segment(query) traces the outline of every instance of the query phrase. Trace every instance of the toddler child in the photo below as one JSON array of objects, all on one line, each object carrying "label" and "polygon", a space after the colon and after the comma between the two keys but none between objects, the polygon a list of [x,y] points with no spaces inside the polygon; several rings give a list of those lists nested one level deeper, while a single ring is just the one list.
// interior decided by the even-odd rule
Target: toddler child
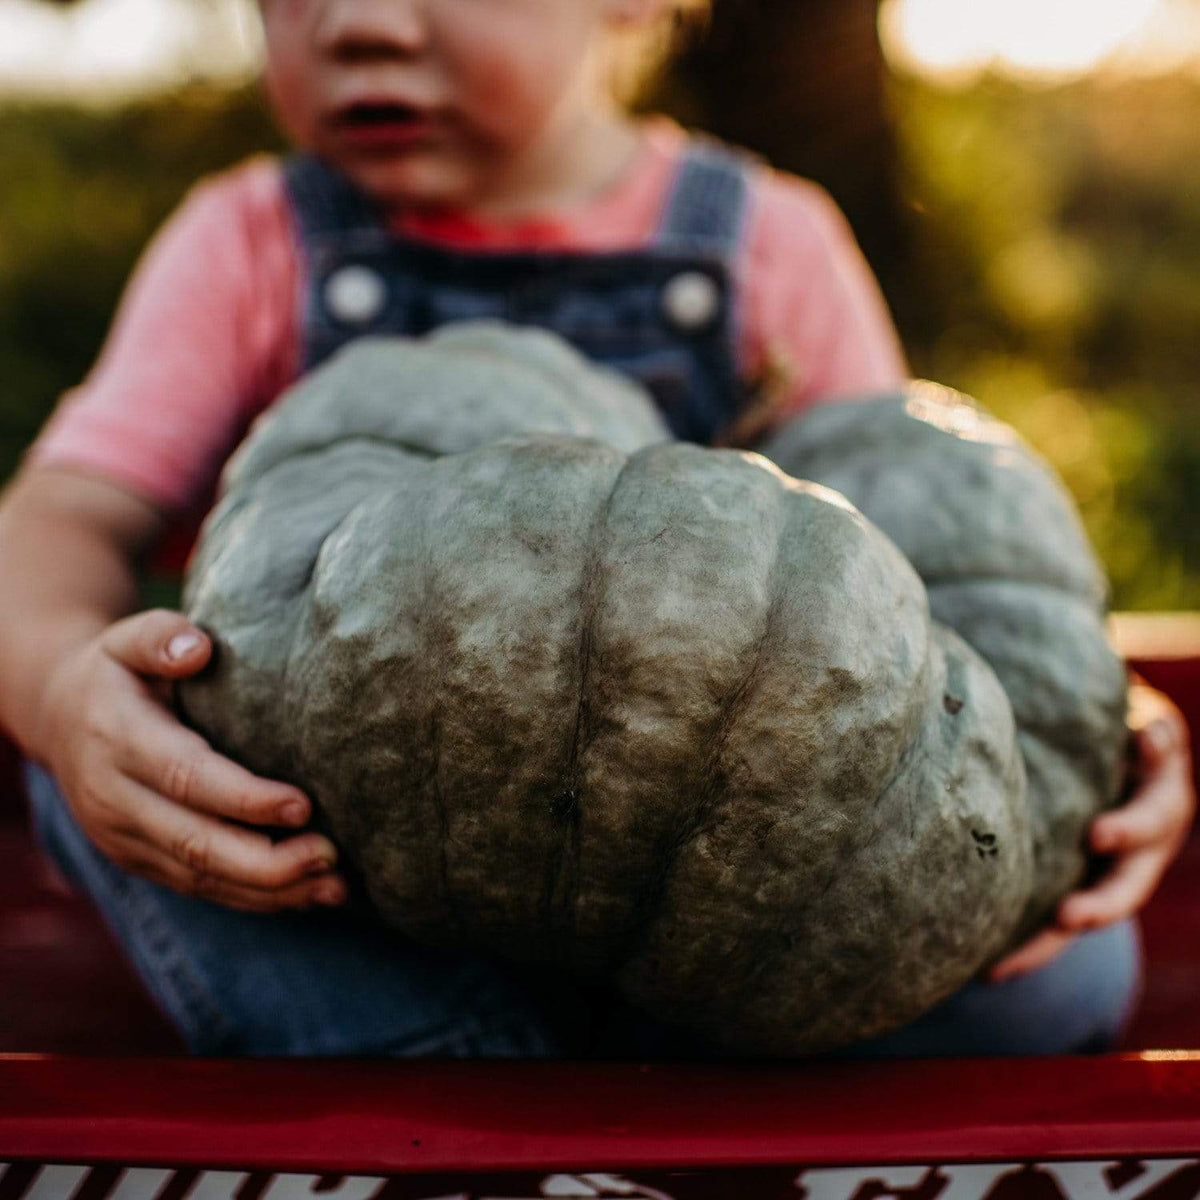
[{"label": "toddler child", "polygon": [[[204,511],[220,467],[251,421],[293,380],[353,337],[382,332],[417,334],[448,321],[489,316],[544,326],[649,386],[676,435],[703,443],[744,444],[814,402],[899,388],[907,370],[882,298],[840,214],[822,191],[657,119],[630,120],[613,101],[605,84],[613,40],[672,16],[673,0],[262,0],[269,96],[298,153],[286,161],[252,160],[196,188],[140,263],[94,372],[59,407],[0,506],[0,718],[32,762],[27,773],[39,835],[63,868],[104,912],[156,996],[196,1052],[272,1054],[540,1054],[701,1052],[647,1021],[618,1013],[603,1034],[585,1027],[583,996],[475,955],[414,947],[350,906],[333,844],[305,827],[311,803],[296,787],[252,776],[177,722],[169,706],[170,682],[203,669],[212,644],[178,612],[136,612],[135,569],[172,523]],[[1170,747],[1142,739],[1148,769],[1134,804],[1094,823],[1095,848],[1119,855],[1106,881],[1068,899],[1053,930],[1001,965],[1006,982],[973,984],[925,1020],[866,1049],[874,1053],[1048,1051],[1106,1045],[1128,1013],[1139,970],[1131,920],[1184,836],[1190,807],[1182,725],[1160,698]]]}]

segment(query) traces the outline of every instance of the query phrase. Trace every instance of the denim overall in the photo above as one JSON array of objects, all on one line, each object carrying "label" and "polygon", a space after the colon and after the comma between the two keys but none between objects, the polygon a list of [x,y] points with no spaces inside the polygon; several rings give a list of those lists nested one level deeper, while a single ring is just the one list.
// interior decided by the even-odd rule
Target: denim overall
[{"label": "denim overall", "polygon": [[[385,928],[353,903],[344,908],[259,916],[184,897],[120,870],[96,851],[73,820],[51,776],[30,765],[27,777],[37,833],[62,870],[95,901],[158,1001],[197,1054],[536,1056],[701,1057],[714,1054],[600,993],[586,992],[547,973],[513,969],[478,954],[419,947]],[[650,389],[676,436],[706,444],[731,422],[748,397],[736,374],[736,301],[731,282],[747,204],[746,170],[738,157],[718,146],[696,140],[680,166],[653,243],[644,250],[603,254],[462,253],[393,236],[368,199],[313,157],[296,156],[285,165],[287,187],[307,264],[307,288],[299,299],[304,368],[312,368],[353,337],[382,333],[420,334],[450,321],[487,317],[551,328],[591,359],[624,370]],[[913,1025],[851,1051],[871,1055],[1046,1053],[1106,1048],[1128,1013],[1139,975],[1137,934],[1130,922],[1081,938],[1051,966],[1001,985],[972,984]]]},{"label": "denim overall", "polygon": [[366,334],[393,333],[417,336],[454,321],[490,318],[549,329],[567,339],[588,358],[631,375],[649,389],[676,437],[708,444],[733,418],[748,396],[735,371],[736,319],[731,270],[741,241],[748,194],[745,170],[732,152],[698,141],[680,166],[651,246],[637,251],[590,254],[547,252],[464,253],[394,237],[369,199],[315,158],[299,155],[286,165],[287,184],[308,264],[308,285],[303,301],[303,366],[308,371],[351,339]]}]

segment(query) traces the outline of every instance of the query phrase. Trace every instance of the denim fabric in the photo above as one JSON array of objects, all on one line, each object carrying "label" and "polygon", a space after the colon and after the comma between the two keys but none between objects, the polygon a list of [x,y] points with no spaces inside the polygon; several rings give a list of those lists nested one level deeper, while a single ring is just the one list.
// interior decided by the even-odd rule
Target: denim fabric
[{"label": "denim fabric", "polygon": [[[748,401],[748,392],[738,379],[736,356],[738,314],[731,278],[742,235],[749,188],[740,155],[709,141],[696,139],[684,157],[650,246],[628,253],[465,252],[397,238],[368,197],[314,156],[297,155],[285,163],[285,177],[306,264],[307,289],[300,302],[304,368],[309,370],[356,336],[383,334],[419,335],[456,320],[491,318],[553,330],[576,346],[587,358],[636,378],[653,394],[671,430],[682,439],[709,444]],[[331,288],[350,269],[373,284],[378,296],[363,309],[340,312],[330,301]],[[712,299],[711,312],[681,309],[672,303],[672,289],[682,280],[695,284]]]},{"label": "denim fabric", "polygon": [[[580,990],[548,973],[521,971],[473,953],[430,949],[404,939],[356,909],[267,915],[249,914],[180,895],[122,871],[97,851],[76,823],[52,777],[27,763],[26,779],[38,839],[65,875],[96,904],[159,1004],[198,1055],[364,1055],[486,1057],[722,1058],[721,1052],[642,1015],[602,992]],[[1141,960],[1136,924],[1130,920],[1082,937],[1048,967],[999,985],[972,982],[918,1022],[842,1053],[846,1057],[1053,1054],[1103,1051],[1114,1045],[1133,1010],[1140,986]]]},{"label": "denim fabric", "polygon": [[911,1025],[843,1052],[846,1057],[929,1057],[949,1055],[1039,1055],[1069,1053],[1098,1053],[1114,1048],[1131,1020],[1140,997],[1143,971],[1143,956],[1137,921],[1132,918],[1081,936],[1045,968],[995,984],[974,981]]},{"label": "denim fabric", "polygon": [[271,914],[245,913],[181,895],[121,870],[97,850],[77,824],[51,775],[34,765],[24,765],[35,833],[44,849],[72,883],[95,903],[153,996],[195,1053],[209,1055],[353,1055],[531,1057],[562,1053],[566,1042],[543,1016],[532,994],[536,976],[524,988],[516,975],[480,956],[421,947],[391,932],[363,912],[347,909]]},{"label": "denim fabric", "polygon": [[[821,1057],[839,1059],[970,1056],[1026,1056],[1100,1053],[1116,1047],[1134,1015],[1141,992],[1143,964],[1140,936],[1135,918],[1078,937],[1063,954],[1041,969],[997,984],[974,980],[918,1020],[889,1033]],[[622,1006],[593,1032],[592,1053],[607,1057],[644,1057],[683,1060],[732,1057]]]}]

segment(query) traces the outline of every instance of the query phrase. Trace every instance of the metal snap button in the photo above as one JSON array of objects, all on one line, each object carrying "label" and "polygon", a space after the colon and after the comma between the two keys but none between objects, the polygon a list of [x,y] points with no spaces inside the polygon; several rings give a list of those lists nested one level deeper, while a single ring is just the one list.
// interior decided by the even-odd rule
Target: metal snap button
[{"label": "metal snap button", "polygon": [[710,325],[719,314],[722,302],[721,291],[717,283],[710,275],[698,270],[688,270],[678,274],[668,281],[662,292],[662,304],[665,315],[676,328],[688,332],[698,331]]},{"label": "metal snap button", "polygon": [[362,264],[351,264],[339,268],[326,279],[323,291],[325,303],[330,313],[341,322],[352,324],[365,324],[375,319],[383,310],[387,301],[387,290],[385,282],[378,272]]}]

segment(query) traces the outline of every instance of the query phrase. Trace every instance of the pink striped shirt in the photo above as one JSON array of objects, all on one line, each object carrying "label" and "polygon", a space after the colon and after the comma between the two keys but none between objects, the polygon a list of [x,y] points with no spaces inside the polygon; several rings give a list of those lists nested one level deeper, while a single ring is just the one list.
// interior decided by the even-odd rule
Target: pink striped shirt
[{"label": "pink striped shirt", "polygon": [[[150,244],[131,279],[100,357],[84,383],[67,393],[26,457],[27,461],[77,467],[124,485],[169,513],[194,513],[208,505],[221,466],[251,422],[298,375],[300,350],[296,302],[305,269],[293,231],[279,161],[263,157],[248,161],[198,185]],[[753,178],[746,236],[734,279],[740,297],[739,368],[746,379],[768,377],[774,381],[768,425],[819,400],[894,387],[905,379],[906,365],[881,294],[839,210],[817,185],[764,168]],[[647,122],[643,149],[622,179],[582,206],[529,219],[484,222],[462,213],[399,212],[392,221],[399,234],[466,249],[538,249],[597,252],[644,247],[652,237],[687,135],[675,123],[657,117]]]}]

